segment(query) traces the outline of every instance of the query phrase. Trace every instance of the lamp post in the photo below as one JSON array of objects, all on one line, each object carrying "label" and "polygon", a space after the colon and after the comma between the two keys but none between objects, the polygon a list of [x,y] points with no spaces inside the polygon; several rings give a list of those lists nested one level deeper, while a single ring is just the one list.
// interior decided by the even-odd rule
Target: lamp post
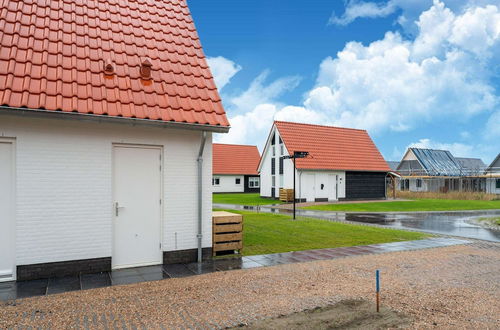
[{"label": "lamp post", "polygon": [[293,159],[294,170],[293,173],[293,218],[295,221],[296,217],[296,159],[299,158],[304,158],[308,156],[310,152],[304,151],[294,151],[293,155],[283,156],[283,159]]}]

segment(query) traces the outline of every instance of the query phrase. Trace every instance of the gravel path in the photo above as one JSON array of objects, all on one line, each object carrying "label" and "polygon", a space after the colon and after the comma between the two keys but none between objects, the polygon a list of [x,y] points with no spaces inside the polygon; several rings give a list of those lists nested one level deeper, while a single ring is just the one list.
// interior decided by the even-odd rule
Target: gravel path
[{"label": "gravel path", "polygon": [[450,247],[362,256],[333,260],[291,264],[254,269],[213,273],[189,278],[170,279],[161,281],[75,292],[21,300],[14,303],[0,305],[0,328],[20,327],[85,328],[191,328],[221,328],[250,323],[259,319],[274,317],[317,307],[330,305],[345,299],[373,299],[375,269],[380,269],[382,276],[382,304],[409,317],[413,328],[500,328],[500,244],[478,242],[471,244]]}]

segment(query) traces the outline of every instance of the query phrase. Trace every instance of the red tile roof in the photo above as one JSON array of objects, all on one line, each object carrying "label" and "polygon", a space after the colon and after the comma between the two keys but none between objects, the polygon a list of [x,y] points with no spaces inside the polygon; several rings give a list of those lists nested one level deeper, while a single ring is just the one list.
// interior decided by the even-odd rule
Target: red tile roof
[{"label": "red tile roof", "polygon": [[257,146],[243,145],[219,144],[213,143],[213,174],[221,174],[258,175],[257,169],[260,159],[260,155]]},{"label": "red tile roof", "polygon": [[390,171],[390,168],[368,134],[365,130],[316,125],[276,121],[274,122],[284,143],[290,155],[295,151],[309,151],[310,157],[296,160],[296,167],[302,169],[318,169],[341,170],[370,171]]},{"label": "red tile roof", "polygon": [[[4,106],[109,116],[225,126],[229,126],[222,104],[204,55],[195,27],[185,0],[58,0],[0,0],[0,105]],[[149,60],[151,64],[151,79],[141,79],[141,64]],[[105,74],[105,67],[115,70],[113,74]]]}]

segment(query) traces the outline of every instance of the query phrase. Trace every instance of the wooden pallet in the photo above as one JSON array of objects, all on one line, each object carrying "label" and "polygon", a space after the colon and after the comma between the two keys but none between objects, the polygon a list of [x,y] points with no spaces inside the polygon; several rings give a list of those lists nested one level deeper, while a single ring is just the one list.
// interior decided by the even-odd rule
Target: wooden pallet
[{"label": "wooden pallet", "polygon": [[213,212],[212,221],[212,225],[213,231],[212,235],[213,243],[212,247],[214,257],[218,251],[237,251],[241,254],[243,247],[243,215],[222,211]]},{"label": "wooden pallet", "polygon": [[288,189],[280,188],[280,192],[279,197],[280,201],[287,202],[292,202],[293,200],[293,189]]}]

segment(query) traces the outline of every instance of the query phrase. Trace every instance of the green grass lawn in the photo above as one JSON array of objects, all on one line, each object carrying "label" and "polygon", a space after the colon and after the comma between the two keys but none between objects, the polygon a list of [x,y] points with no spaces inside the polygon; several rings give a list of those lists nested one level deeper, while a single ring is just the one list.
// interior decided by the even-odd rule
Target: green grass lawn
[{"label": "green grass lawn", "polygon": [[362,245],[422,239],[432,235],[422,233],[373,227],[369,226],[354,225],[307,218],[292,220],[290,216],[242,211],[227,210],[227,211],[244,215],[244,242],[243,255],[253,255],[286,252],[304,250]]},{"label": "green grass lawn", "polygon": [[231,204],[244,205],[262,205],[277,204],[282,203],[278,200],[270,199],[260,197],[259,193],[229,193],[225,194],[213,194],[213,203]]},{"label": "green grass lawn", "polygon": [[303,207],[307,209],[329,211],[340,211],[363,212],[395,212],[428,211],[443,211],[466,210],[500,209],[500,200],[493,201],[475,200],[457,200],[435,199],[417,199],[419,200],[405,201],[380,202],[345,204],[332,204]]},{"label": "green grass lawn", "polygon": [[500,217],[482,217],[477,220],[487,222],[493,225],[500,226]]}]

